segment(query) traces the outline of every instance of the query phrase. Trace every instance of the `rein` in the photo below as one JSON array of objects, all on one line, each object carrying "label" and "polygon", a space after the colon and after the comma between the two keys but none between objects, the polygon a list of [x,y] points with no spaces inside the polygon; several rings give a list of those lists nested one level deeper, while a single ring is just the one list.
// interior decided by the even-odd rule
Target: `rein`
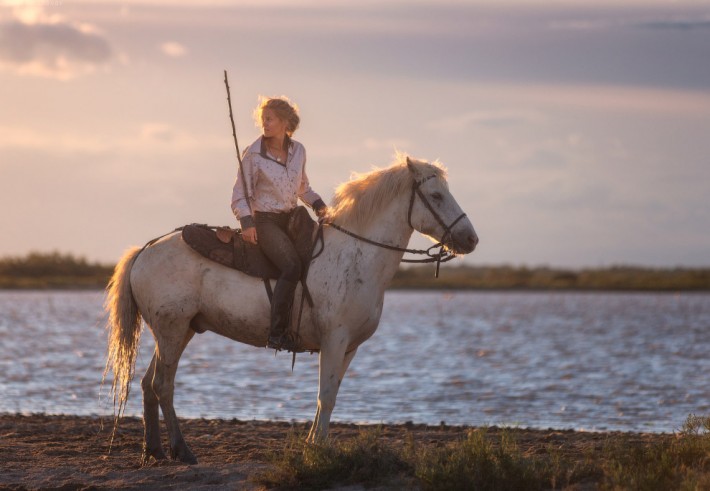
[{"label": "rein", "polygon": [[[457,255],[446,248],[445,241],[451,236],[451,231],[456,224],[467,215],[464,213],[458,216],[451,224],[447,226],[440,216],[426,198],[420,189],[421,184],[436,176],[432,175],[413,183],[407,218],[409,226],[414,229],[411,222],[411,217],[416,195],[418,196],[429,211],[444,230],[444,234],[441,241],[433,245],[425,250],[404,248],[383,243],[372,240],[354,233],[334,223],[324,223],[341,232],[368,244],[394,251],[418,255],[425,255],[429,257],[420,259],[402,259],[401,262],[412,263],[429,263],[436,262],[435,278],[439,277],[440,263],[449,261]],[[434,253],[430,251],[439,247],[439,252]]]}]

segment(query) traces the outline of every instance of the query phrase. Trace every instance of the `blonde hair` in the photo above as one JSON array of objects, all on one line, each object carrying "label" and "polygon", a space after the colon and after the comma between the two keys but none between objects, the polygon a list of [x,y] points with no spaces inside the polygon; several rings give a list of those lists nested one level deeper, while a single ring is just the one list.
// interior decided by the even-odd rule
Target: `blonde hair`
[{"label": "blonde hair", "polygon": [[300,122],[300,118],[298,112],[298,106],[290,101],[286,96],[274,97],[259,96],[260,102],[254,112],[255,122],[258,127],[262,127],[262,116],[265,109],[271,109],[277,117],[287,123],[286,133],[291,137],[298,127]]}]

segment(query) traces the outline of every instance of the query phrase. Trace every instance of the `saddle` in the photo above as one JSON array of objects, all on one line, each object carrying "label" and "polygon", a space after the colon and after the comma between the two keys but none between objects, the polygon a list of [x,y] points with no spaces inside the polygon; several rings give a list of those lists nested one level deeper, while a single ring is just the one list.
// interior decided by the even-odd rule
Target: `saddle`
[{"label": "saddle", "polygon": [[[266,280],[279,278],[280,272],[276,266],[264,255],[259,246],[247,242],[242,238],[241,230],[227,227],[214,227],[202,224],[192,224],[182,227],[182,238],[191,248],[203,256],[222,265],[241,271],[248,275]],[[298,206],[291,214],[288,224],[287,232],[294,245],[303,265],[304,281],[310,262],[313,249],[314,232],[318,225],[310,216],[307,210],[302,206]]]}]

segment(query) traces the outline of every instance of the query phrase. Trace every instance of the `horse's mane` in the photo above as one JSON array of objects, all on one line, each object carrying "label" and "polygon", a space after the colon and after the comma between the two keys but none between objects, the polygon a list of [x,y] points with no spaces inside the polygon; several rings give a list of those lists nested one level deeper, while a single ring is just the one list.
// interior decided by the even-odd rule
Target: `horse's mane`
[{"label": "horse's mane", "polygon": [[[350,181],[342,183],[336,188],[334,197],[328,215],[328,221],[332,221],[342,226],[357,228],[365,226],[387,206],[395,197],[408,194],[413,184],[414,176],[407,166],[408,157],[404,154],[398,154],[394,163],[386,168],[375,168],[371,171],[366,173],[353,173]],[[446,169],[438,162],[430,163],[409,158],[409,162],[422,174],[429,175],[433,173],[439,178],[446,179]]]}]

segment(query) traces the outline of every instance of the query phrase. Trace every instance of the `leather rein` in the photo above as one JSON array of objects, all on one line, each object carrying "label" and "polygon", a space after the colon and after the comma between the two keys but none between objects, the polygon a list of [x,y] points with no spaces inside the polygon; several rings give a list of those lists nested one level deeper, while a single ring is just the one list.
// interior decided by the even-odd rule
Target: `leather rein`
[{"label": "leather rein", "polygon": [[[447,239],[451,238],[451,231],[456,224],[467,215],[464,212],[460,215],[448,225],[447,225],[428,200],[420,188],[423,183],[437,176],[434,174],[413,183],[409,206],[407,216],[407,220],[410,227],[414,229],[411,221],[413,208],[416,196],[419,196],[422,202],[431,213],[435,219],[442,227],[444,231],[441,241],[424,250],[420,249],[412,249],[395,246],[375,241],[354,233],[334,223],[324,223],[345,234],[369,244],[390,250],[417,255],[425,255],[429,257],[420,259],[402,259],[401,262],[412,263],[429,263],[436,262],[436,266],[435,277],[438,278],[440,265],[442,262],[446,262],[456,257],[456,254],[447,249],[445,244]],[[439,252],[431,252],[435,248],[439,248]]]}]

